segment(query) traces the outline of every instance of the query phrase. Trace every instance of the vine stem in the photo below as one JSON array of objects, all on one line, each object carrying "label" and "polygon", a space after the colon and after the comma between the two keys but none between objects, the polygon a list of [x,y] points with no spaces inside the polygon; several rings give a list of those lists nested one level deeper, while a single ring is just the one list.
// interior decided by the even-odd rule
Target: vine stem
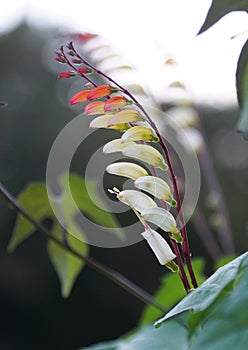
[{"label": "vine stem", "polygon": [[83,63],[92,69],[98,74],[102,76],[110,82],[114,84],[126,95],[131,99],[144,114],[146,116],[147,120],[152,128],[154,129],[157,134],[159,139],[159,143],[162,148],[166,158],[172,183],[176,201],[177,201],[177,210],[180,222],[182,226],[181,231],[183,239],[182,248],[183,253],[185,260],[189,273],[193,287],[197,288],[198,286],[191,262],[191,254],[189,246],[188,237],[186,228],[182,212],[181,201],[178,188],[175,174],[173,169],[168,150],[161,135],[160,134],[156,125],[150,117],[143,107],[138,101],[128,90],[124,88],[113,79],[101,71],[96,68],[87,61],[80,55],[79,55],[71,41],[68,46]]},{"label": "vine stem", "polygon": [[65,245],[63,242],[58,239],[39,222],[27,211],[21,205],[16,199],[5,187],[1,182],[0,185],[0,192],[11,205],[31,223],[35,226],[35,228],[48,238],[54,242],[67,251],[71,253],[85,263],[89,267],[110,280],[134,296],[138,299],[146,304],[151,304],[159,310],[167,313],[168,309],[155,300],[152,296],[134,283],[129,280],[118,272],[112,269],[100,262],[91,257],[86,256],[80,253],[69,245]]}]

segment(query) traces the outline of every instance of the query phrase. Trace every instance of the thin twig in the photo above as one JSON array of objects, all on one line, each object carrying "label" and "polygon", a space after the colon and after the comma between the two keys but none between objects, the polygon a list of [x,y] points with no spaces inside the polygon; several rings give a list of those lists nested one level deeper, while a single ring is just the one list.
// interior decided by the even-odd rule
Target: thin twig
[{"label": "thin twig", "polygon": [[146,304],[151,304],[159,310],[167,313],[168,309],[155,300],[151,295],[135,284],[119,273],[96,260],[91,257],[86,256],[80,253],[70,246],[66,245],[61,241],[52,235],[42,224],[35,220],[31,214],[25,210],[10,192],[0,182],[0,192],[12,206],[30,222],[34,225],[36,229],[67,251],[71,253],[75,256],[81,260],[88,266],[99,273],[107,278],[134,296],[138,299]]}]

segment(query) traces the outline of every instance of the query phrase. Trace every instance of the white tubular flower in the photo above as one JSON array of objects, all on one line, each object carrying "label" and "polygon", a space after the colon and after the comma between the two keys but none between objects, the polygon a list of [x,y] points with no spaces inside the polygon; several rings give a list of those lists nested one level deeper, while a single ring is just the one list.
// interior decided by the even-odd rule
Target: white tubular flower
[{"label": "white tubular flower", "polygon": [[136,144],[129,146],[125,147],[123,151],[122,150],[123,155],[137,159],[145,162],[151,165],[163,169],[161,170],[166,170],[169,168],[168,167],[163,158],[163,157],[160,152],[155,149],[154,147],[147,145]]},{"label": "white tubular flower", "polygon": [[[176,258],[176,256],[171,249],[169,245],[163,237],[158,233],[150,228],[149,229],[142,233],[142,235],[145,239],[153,251],[158,260],[161,265],[164,265],[170,268],[174,271],[178,269],[176,264],[172,260]],[[174,266],[174,268],[173,269],[170,267]]]},{"label": "white tubular flower", "polygon": [[117,194],[117,198],[122,202],[128,205],[132,208],[133,208],[139,212],[145,211],[146,210],[150,208],[154,208],[158,206],[157,205],[150,197],[143,193],[138,191],[132,190],[125,190],[123,191],[122,191]]},{"label": "white tubular flower", "polygon": [[131,142],[122,143],[122,139],[120,137],[119,139],[115,139],[110,141],[106,144],[105,144],[103,148],[103,152],[106,154],[117,152],[122,152],[124,148],[130,145],[134,145],[135,143],[131,141]]},{"label": "white tubular flower", "polygon": [[119,162],[117,163],[113,163],[107,166],[106,170],[108,173],[129,178],[133,180],[135,180],[140,177],[148,175],[147,171],[145,169],[138,165],[133,163],[127,162]]},{"label": "white tubular flower", "polygon": [[179,130],[177,134],[177,139],[182,145],[189,153],[193,153],[195,152],[199,155],[204,148],[204,140],[202,135],[198,129],[188,127],[183,129]]},{"label": "white tubular flower", "polygon": [[144,116],[143,118],[138,111],[134,110],[123,110],[113,115],[112,116],[109,121],[108,124],[108,126],[112,126],[118,124],[135,122],[144,120]]},{"label": "white tubular flower", "polygon": [[136,181],[135,179],[134,185],[138,188],[147,192],[151,194],[157,198],[161,200],[163,200],[169,203],[173,206],[175,206],[176,202],[173,198],[170,187],[169,186],[164,180],[158,177],[150,176],[145,176],[143,177],[139,177]]},{"label": "white tubular flower", "polygon": [[170,232],[172,235],[171,237],[179,243],[182,243],[182,238],[180,233],[178,229],[177,228],[176,222],[172,214],[168,211],[162,208],[158,207],[156,208],[151,208],[141,212],[141,216],[144,220],[152,223],[156,225],[166,232]]},{"label": "white tubular flower", "polygon": [[143,126],[134,126],[128,130],[123,134],[121,138],[122,142],[135,141],[141,141],[141,140],[145,141],[149,141],[158,142],[159,140],[156,134],[154,134],[153,130],[147,127]]}]

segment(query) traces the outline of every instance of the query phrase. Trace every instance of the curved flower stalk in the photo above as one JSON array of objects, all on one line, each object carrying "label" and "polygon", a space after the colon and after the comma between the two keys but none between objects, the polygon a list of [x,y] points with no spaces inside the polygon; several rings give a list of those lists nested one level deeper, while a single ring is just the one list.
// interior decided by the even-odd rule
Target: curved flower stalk
[{"label": "curved flower stalk", "polygon": [[[172,184],[173,193],[169,192],[170,186],[162,180],[155,180],[162,192],[162,197],[157,193],[155,188],[149,181],[136,183],[137,188],[144,186],[146,190],[150,187],[150,194],[156,193],[155,197],[160,199],[163,207],[165,200],[175,207],[182,225],[182,229],[181,234],[177,229],[175,220],[170,212],[162,208],[157,208],[157,204],[147,195],[141,192],[132,190],[115,193],[120,200],[126,204],[130,205],[146,229],[150,226],[146,222],[147,216],[142,215],[150,215],[149,220],[160,226],[167,232],[177,259],[181,278],[185,289],[188,293],[191,288],[183,266],[182,257],[177,244],[182,245],[182,250],[189,272],[193,287],[198,287],[194,274],[191,263],[187,234],[181,210],[181,204],[176,179],[167,147],[156,125],[143,107],[131,93],[111,78],[96,68],[84,59],[75,49],[71,42],[68,46],[69,52],[67,56],[62,47],[60,51],[60,56],[75,72],[80,74],[93,88],[81,91],[74,95],[71,99],[72,104],[84,102],[90,102],[85,108],[88,115],[98,114],[103,109],[105,114],[98,116],[90,122],[90,127],[97,128],[107,128],[125,131],[119,141],[113,140],[112,143],[108,143],[104,148],[105,153],[113,153],[116,145],[116,152],[121,151],[123,155],[146,163],[151,166],[151,171],[157,178],[156,167],[169,172]],[[107,172],[132,179],[138,181],[140,177],[148,176],[148,173],[132,163],[127,162],[128,166],[120,163],[112,164],[106,168]],[[84,66],[92,70],[106,80],[108,84],[97,86],[86,73],[84,73],[77,68],[70,58],[71,55],[81,62]],[[154,219],[158,213],[152,213],[148,214],[147,210],[161,209],[166,216],[160,221]],[[161,152],[152,146],[145,144],[147,142],[157,142],[161,148]],[[139,121],[145,121],[147,126],[141,126]],[[129,108],[132,103],[135,108]],[[91,105],[95,102],[102,102],[97,104]]]}]

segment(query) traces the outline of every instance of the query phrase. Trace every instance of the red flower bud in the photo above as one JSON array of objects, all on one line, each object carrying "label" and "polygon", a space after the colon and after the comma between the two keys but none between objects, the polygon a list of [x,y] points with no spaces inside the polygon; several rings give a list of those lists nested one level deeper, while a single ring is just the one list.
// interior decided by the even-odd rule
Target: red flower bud
[{"label": "red flower bud", "polygon": [[84,74],[91,73],[93,72],[93,70],[87,67],[81,67],[83,68],[80,68],[76,71],[80,74]]},{"label": "red flower bud", "polygon": [[58,78],[69,78],[77,75],[76,74],[74,71],[64,71],[66,72],[61,72],[58,76]]}]

